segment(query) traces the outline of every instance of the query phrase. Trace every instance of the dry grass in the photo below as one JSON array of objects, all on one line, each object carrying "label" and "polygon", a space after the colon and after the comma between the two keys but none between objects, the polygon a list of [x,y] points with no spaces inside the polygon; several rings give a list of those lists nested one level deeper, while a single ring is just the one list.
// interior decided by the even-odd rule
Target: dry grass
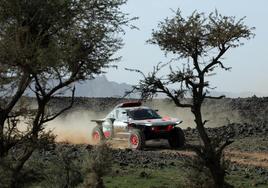
[{"label": "dry grass", "polygon": [[225,152],[226,158],[232,162],[237,163],[243,165],[255,166],[257,167],[268,168],[268,153],[266,152],[249,152],[231,151],[227,151]]}]

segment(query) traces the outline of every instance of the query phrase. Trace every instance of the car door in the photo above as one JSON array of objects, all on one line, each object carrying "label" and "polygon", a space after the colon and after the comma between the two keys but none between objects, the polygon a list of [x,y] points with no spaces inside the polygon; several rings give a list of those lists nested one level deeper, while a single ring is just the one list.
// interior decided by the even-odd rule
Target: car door
[{"label": "car door", "polygon": [[121,109],[120,108],[115,110],[115,114],[116,118],[113,123],[114,129],[114,133],[116,137],[123,138],[127,137],[128,135],[127,127],[128,123],[127,124],[128,119],[126,111],[127,110]]},{"label": "car door", "polygon": [[116,118],[115,110],[113,110],[113,111],[109,113],[105,119],[105,120],[102,124],[103,132],[105,137],[108,138],[114,137],[113,123]]}]

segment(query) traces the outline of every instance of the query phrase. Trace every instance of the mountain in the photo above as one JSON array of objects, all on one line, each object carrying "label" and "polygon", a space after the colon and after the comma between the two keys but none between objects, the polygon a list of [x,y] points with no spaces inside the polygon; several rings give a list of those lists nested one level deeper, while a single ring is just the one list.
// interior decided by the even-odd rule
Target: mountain
[{"label": "mountain", "polygon": [[[131,85],[124,83],[118,83],[113,81],[109,81],[104,74],[92,80],[89,80],[76,84],[76,96],[89,97],[120,97],[124,96],[126,91],[130,91],[132,87]],[[259,97],[266,96],[268,95],[266,95],[261,93],[247,92],[232,92],[216,91],[212,90],[210,94],[212,96],[219,96],[224,95],[229,98],[242,98],[251,97],[255,95]],[[137,98],[138,94],[133,94],[128,97]],[[156,97],[159,98],[165,98],[165,95],[161,94]]]},{"label": "mountain", "polygon": [[[76,88],[76,93],[74,94],[78,97],[114,97],[119,98],[125,96],[126,92],[131,90],[132,89],[132,85],[125,83],[118,83],[113,81],[109,81],[106,77],[105,75],[101,75],[92,80],[87,80],[75,84]],[[229,98],[242,98],[251,97],[255,95],[256,96],[261,97],[266,96],[268,95],[263,93],[245,92],[221,92],[212,90],[210,94],[208,95],[215,96],[219,96],[224,95]],[[127,97],[129,98],[139,98],[139,96],[136,92],[136,94],[132,94]],[[31,90],[27,90],[27,92],[26,92],[28,96],[34,96],[34,95]],[[160,94],[155,98],[166,98],[164,94]],[[63,95],[66,96],[71,96],[70,92],[68,92]]]},{"label": "mountain", "polygon": [[214,97],[224,95],[229,98],[245,98],[254,96],[261,97],[267,96],[267,94],[255,92],[248,92],[250,91],[246,92],[227,92],[221,91],[223,92],[215,91],[211,91],[210,95],[212,96],[216,96]]},{"label": "mountain", "polygon": [[106,78],[107,77],[103,75],[96,78],[92,80],[89,80],[79,83],[76,84],[76,96],[95,97],[121,97],[125,95],[125,92],[130,91],[132,87],[131,85],[124,83],[119,83],[111,81],[110,81]]}]

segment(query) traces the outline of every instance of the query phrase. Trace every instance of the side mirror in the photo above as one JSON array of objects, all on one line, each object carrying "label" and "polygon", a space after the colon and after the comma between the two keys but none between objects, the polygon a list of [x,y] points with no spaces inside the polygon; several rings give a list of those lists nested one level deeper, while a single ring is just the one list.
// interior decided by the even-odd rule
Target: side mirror
[{"label": "side mirror", "polygon": [[154,109],[155,113],[156,112],[160,111],[158,109]]},{"label": "side mirror", "polygon": [[113,124],[115,120],[115,118],[109,118],[112,123]]},{"label": "side mirror", "polygon": [[182,120],[175,123],[178,125],[181,124],[183,121]]}]

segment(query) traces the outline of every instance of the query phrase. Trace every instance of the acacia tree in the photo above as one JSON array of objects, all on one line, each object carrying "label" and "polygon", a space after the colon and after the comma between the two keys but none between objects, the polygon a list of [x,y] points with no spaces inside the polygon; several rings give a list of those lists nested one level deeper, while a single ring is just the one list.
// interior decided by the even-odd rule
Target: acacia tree
[{"label": "acacia tree", "polygon": [[[137,69],[144,77],[135,88],[137,90],[141,92],[143,98],[152,97],[158,93],[163,93],[173,100],[177,107],[190,108],[195,118],[195,123],[200,137],[202,141],[202,145],[187,145],[187,147],[193,150],[201,158],[205,165],[210,170],[214,183],[214,187],[221,188],[226,186],[224,181],[225,171],[222,164],[222,155],[224,148],[230,144],[230,140],[222,138],[214,138],[208,135],[205,128],[207,120],[203,120],[201,110],[202,105],[205,99],[219,99],[225,96],[213,97],[208,95],[211,88],[207,77],[215,73],[216,68],[227,70],[231,69],[223,65],[222,59],[228,50],[241,46],[243,44],[240,40],[244,39],[248,40],[255,35],[251,31],[255,28],[250,28],[243,23],[243,19],[237,20],[233,17],[222,16],[216,11],[207,16],[203,13],[195,12],[187,18],[182,17],[180,10],[178,10],[174,18],[168,19],[158,25],[159,30],[153,32],[149,43],[157,45],[167,54],[170,53],[177,57],[167,64],[158,64],[150,74],[146,75]],[[164,76],[158,73],[169,64],[170,73]],[[191,100],[184,99],[191,94]],[[183,65],[176,64],[174,69],[175,63],[182,63]]]},{"label": "acacia tree", "polygon": [[[52,120],[71,107],[73,102],[74,91],[73,83],[89,79],[93,79],[95,75],[100,74],[103,68],[108,67],[110,63],[119,59],[114,57],[115,52],[122,47],[122,41],[120,37],[123,31],[123,26],[128,24],[131,19],[128,19],[126,14],[120,11],[120,6],[126,3],[126,0],[64,0],[58,1],[36,0],[4,0],[0,2],[0,162],[3,164],[4,159],[10,155],[10,151],[17,147],[20,152],[12,156],[11,175],[11,186],[15,187],[18,175],[24,164],[29,158],[34,150],[44,143],[44,138],[48,138],[47,134],[43,132],[45,123]],[[72,96],[72,100],[69,105],[57,112],[51,113],[47,109],[52,98],[66,92],[66,90],[71,90]],[[37,109],[29,109],[24,105],[20,105],[22,97],[27,88],[34,93],[37,103]],[[25,115],[27,118],[27,128],[21,130],[18,125]]]}]

